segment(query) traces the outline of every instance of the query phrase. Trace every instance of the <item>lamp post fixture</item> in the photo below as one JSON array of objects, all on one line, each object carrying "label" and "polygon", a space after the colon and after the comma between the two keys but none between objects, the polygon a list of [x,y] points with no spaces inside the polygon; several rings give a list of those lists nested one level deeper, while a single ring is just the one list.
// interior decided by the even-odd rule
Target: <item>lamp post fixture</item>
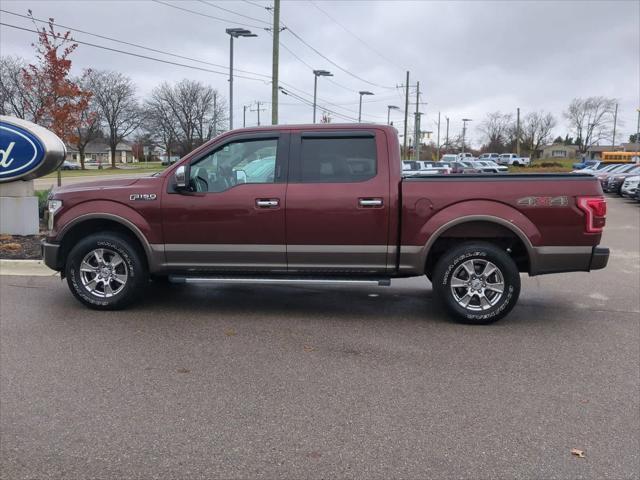
[{"label": "lamp post fixture", "polygon": [[465,144],[466,126],[467,122],[473,121],[471,120],[473,119],[464,118],[462,119],[463,123],[462,140],[462,155],[464,158],[465,148]]},{"label": "lamp post fixture", "polygon": [[362,104],[362,99],[363,95],[375,95],[371,92],[367,91],[359,91],[359,96],[360,94],[359,101],[359,107],[358,120],[359,124],[361,122]]},{"label": "lamp post fixture", "polygon": [[314,85],[313,108],[313,123],[316,124],[316,117],[317,97],[317,82],[319,76],[333,76],[333,74],[326,70],[313,70],[314,76]]},{"label": "lamp post fixture", "polygon": [[390,112],[392,109],[395,110],[399,110],[399,107],[394,105],[389,105],[387,106],[388,110],[388,114],[387,123],[389,125],[391,125],[390,120]]},{"label": "lamp post fixture", "polygon": [[229,129],[232,130],[233,128],[233,61],[234,57],[233,50],[233,42],[234,38],[243,37],[257,37],[257,35],[252,33],[248,30],[241,28],[228,28],[224,31],[230,36],[230,55],[229,78]]}]

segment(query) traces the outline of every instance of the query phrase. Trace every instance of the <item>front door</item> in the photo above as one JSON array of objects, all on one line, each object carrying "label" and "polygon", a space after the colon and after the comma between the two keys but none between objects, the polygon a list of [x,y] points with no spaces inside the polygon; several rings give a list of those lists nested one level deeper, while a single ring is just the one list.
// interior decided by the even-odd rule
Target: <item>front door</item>
[{"label": "front door", "polygon": [[285,222],[286,160],[288,153],[288,134],[274,134],[268,135],[233,137],[190,162],[190,192],[174,192],[170,185],[168,191],[163,197],[163,228],[167,266],[175,270],[196,270],[219,271],[237,270],[248,271],[286,271]]},{"label": "front door", "polygon": [[286,199],[286,226],[287,254],[289,271],[336,273],[352,272],[365,274],[386,272],[387,268],[387,258],[389,231],[389,180],[387,144],[384,134],[374,129],[370,131],[354,130],[319,131],[295,134],[291,136],[290,176]]}]

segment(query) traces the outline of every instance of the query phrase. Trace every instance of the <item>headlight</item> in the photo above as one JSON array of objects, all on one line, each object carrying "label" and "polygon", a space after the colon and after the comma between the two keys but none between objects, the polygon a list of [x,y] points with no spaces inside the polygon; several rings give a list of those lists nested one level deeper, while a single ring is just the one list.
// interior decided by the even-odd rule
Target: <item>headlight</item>
[{"label": "headlight", "polygon": [[51,230],[53,229],[54,221],[55,214],[59,211],[62,206],[62,201],[53,199],[48,201],[48,229]]}]

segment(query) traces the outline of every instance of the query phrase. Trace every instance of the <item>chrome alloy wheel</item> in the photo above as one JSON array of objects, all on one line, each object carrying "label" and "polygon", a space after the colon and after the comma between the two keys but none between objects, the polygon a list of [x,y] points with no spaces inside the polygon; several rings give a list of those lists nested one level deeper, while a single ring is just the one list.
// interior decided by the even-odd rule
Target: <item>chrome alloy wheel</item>
[{"label": "chrome alloy wheel", "polygon": [[454,271],[450,285],[453,296],[458,305],[466,309],[474,311],[481,311],[489,309],[498,303],[503,295],[505,286],[503,274],[497,266],[488,261],[480,259],[473,259],[464,262]]},{"label": "chrome alloy wheel", "polygon": [[83,287],[92,295],[104,298],[110,298],[120,293],[125,286],[128,278],[128,267],[120,255],[112,250],[103,248],[99,248],[91,251],[85,256],[80,265],[80,277]]}]

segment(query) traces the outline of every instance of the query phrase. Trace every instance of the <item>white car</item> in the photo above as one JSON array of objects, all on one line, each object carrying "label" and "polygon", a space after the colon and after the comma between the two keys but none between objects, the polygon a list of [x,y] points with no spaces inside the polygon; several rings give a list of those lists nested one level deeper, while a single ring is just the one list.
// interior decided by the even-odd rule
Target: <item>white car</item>
[{"label": "white car", "polygon": [[482,172],[493,173],[501,173],[508,172],[508,166],[499,165],[493,161],[485,160],[477,160],[475,161],[469,162],[476,168],[480,169]]},{"label": "white car", "polygon": [[505,154],[501,154],[497,162],[501,165],[516,166],[530,166],[530,157],[520,157],[516,154],[512,153],[507,153]]},{"label": "white car", "polygon": [[478,158],[478,160],[483,161],[490,161],[497,162],[500,156],[500,154],[496,153],[482,153]]},{"label": "white car", "polygon": [[640,182],[640,176],[632,176],[626,178],[623,183],[621,188],[621,192],[622,196],[633,197],[635,196],[639,186]]},{"label": "white car", "polygon": [[433,171],[439,174],[451,174],[451,168],[448,164],[439,162],[427,161],[418,161],[419,166],[421,171]]}]

